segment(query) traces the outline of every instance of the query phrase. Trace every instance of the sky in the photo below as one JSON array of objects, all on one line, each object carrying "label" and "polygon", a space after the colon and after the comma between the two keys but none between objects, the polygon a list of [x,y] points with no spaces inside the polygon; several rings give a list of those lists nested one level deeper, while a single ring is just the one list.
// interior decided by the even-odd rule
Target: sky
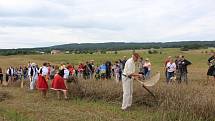
[{"label": "sky", "polygon": [[125,42],[159,42],[182,41],[215,41],[215,0],[0,0],[0,49],[11,48],[20,48],[43,47],[62,44],[75,43],[82,43]]}]

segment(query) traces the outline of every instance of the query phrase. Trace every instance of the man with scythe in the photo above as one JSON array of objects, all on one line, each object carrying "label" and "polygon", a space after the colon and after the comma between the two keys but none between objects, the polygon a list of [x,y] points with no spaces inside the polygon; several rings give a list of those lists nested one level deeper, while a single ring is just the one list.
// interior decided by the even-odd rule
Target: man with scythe
[{"label": "man with scythe", "polygon": [[139,58],[140,57],[138,53],[133,53],[132,57],[126,61],[122,76],[122,80],[123,92],[123,98],[122,105],[121,109],[124,111],[128,110],[128,108],[130,108],[132,104],[132,100],[133,86],[133,79],[138,78],[140,78],[142,75],[143,74],[135,73],[135,62],[137,62]]}]

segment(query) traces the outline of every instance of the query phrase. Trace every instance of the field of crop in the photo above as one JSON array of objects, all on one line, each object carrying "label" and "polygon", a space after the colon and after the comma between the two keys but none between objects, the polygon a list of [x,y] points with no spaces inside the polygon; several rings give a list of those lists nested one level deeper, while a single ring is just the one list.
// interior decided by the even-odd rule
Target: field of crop
[{"label": "field of crop", "polygon": [[[40,93],[36,91],[34,92],[29,92],[27,88],[21,89],[18,83],[13,86],[7,87],[0,87],[0,92],[6,100],[0,102],[0,120],[29,121],[86,121],[130,121],[136,121],[134,120],[143,121],[215,121],[215,88],[214,86],[215,82],[211,81],[206,84],[207,60],[211,55],[202,52],[203,50],[197,50],[182,52],[178,49],[163,49],[161,54],[149,54],[144,50],[138,50],[137,52],[144,58],[150,58],[152,65],[152,72],[160,71],[162,76],[158,84],[153,87],[148,88],[155,93],[156,99],[150,96],[138,83],[134,83],[133,108],[128,112],[123,112],[120,110],[122,97],[122,88],[121,83],[117,84],[112,80],[80,80],[78,85],[73,83],[69,84],[70,90],[69,89],[70,100],[67,101],[63,100],[57,100],[56,94],[52,91],[49,91],[47,100],[40,97]],[[0,56],[0,65],[5,70],[10,65],[16,66],[21,65],[26,65],[29,61],[41,64],[44,62],[49,62],[52,64],[59,64],[62,62],[69,62],[76,65],[81,62],[85,62],[87,60],[95,60],[97,66],[98,65],[107,60],[115,61],[125,56],[130,57],[132,51],[121,51],[116,54],[93,54],[67,55],[63,54],[59,55],[38,55]],[[163,63],[166,57],[170,55],[173,57],[182,53],[186,58],[192,62],[192,65],[188,68],[189,74],[188,72],[189,83],[188,85],[184,84],[179,85],[175,83],[168,85],[165,83],[164,74]]]}]

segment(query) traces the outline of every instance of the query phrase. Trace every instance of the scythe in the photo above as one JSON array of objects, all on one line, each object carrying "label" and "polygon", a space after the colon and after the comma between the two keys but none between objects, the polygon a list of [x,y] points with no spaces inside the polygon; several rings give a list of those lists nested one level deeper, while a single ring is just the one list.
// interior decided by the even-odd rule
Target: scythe
[{"label": "scythe", "polygon": [[156,75],[155,75],[149,79],[147,79],[142,81],[138,79],[136,79],[142,86],[145,90],[147,90],[155,99],[155,95],[146,87],[150,87],[155,85],[160,79],[160,72],[157,72]]}]

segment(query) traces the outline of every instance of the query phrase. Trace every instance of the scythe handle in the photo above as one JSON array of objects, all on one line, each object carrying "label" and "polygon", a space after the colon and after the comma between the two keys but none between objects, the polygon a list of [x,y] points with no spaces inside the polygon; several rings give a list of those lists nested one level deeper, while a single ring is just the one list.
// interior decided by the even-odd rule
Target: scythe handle
[{"label": "scythe handle", "polygon": [[146,90],[155,98],[156,98],[154,94],[143,84],[142,83],[142,87]]}]

